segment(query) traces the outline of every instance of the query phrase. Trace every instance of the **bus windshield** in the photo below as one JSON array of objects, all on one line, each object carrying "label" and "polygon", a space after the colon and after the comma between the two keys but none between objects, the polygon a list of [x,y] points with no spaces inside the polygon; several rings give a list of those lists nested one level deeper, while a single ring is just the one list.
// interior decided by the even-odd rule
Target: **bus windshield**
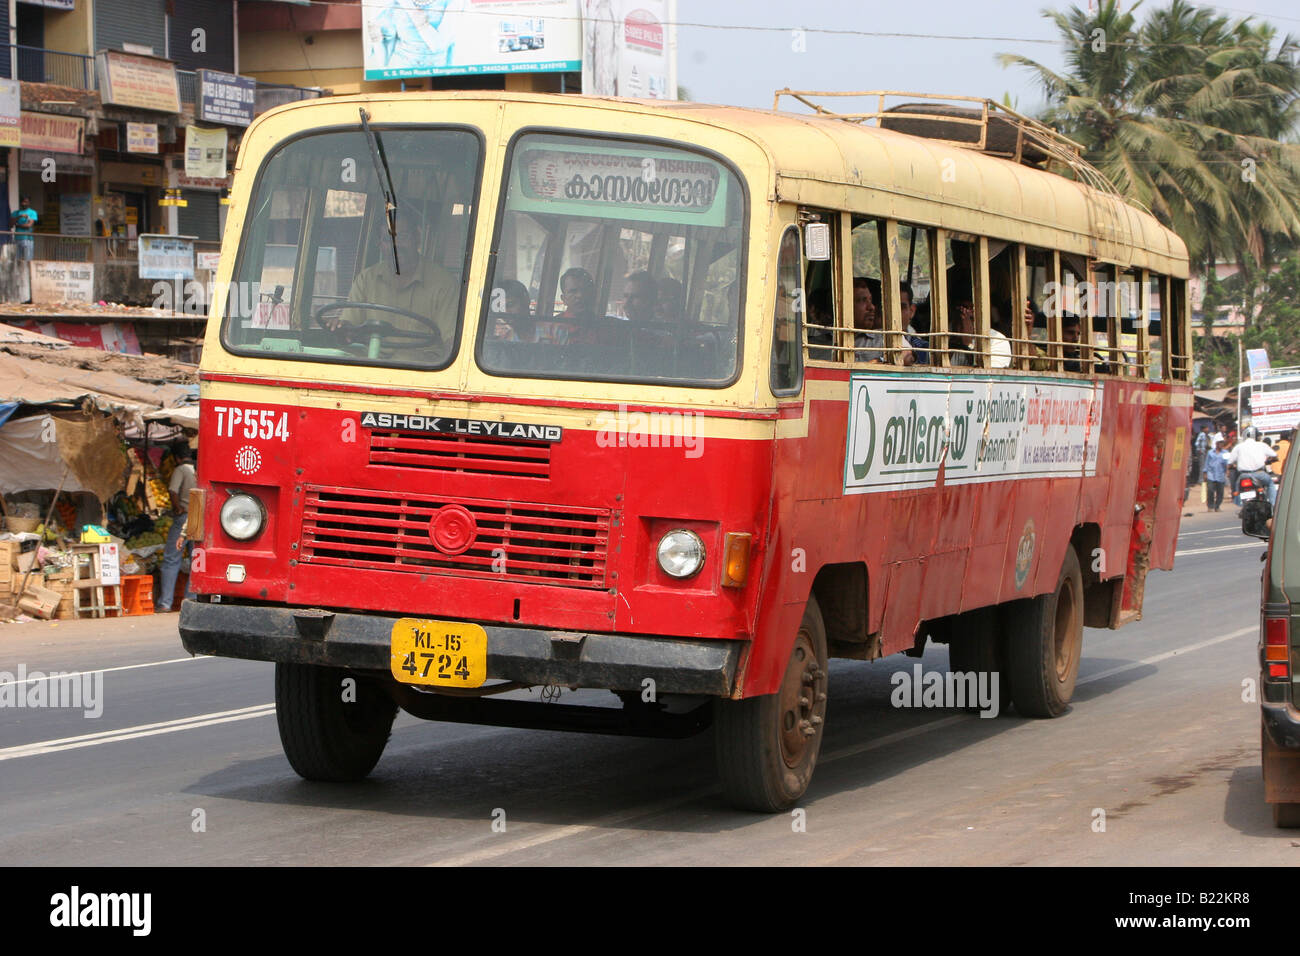
[{"label": "bus windshield", "polygon": [[629,381],[722,386],[737,373],[741,301],[744,194],[737,176],[718,160],[671,147],[591,137],[533,134],[521,137],[514,147],[494,249],[497,253],[479,331],[479,362],[490,373],[569,379]]},{"label": "bus windshield", "polygon": [[[233,353],[427,369],[446,367],[455,357],[462,322],[465,274],[481,158],[479,138],[464,129],[376,128],[374,143],[360,130],[323,132],[294,139],[278,149],[264,165],[256,184],[228,299],[222,339]],[[390,182],[396,207],[393,230],[386,215],[385,188]]]}]

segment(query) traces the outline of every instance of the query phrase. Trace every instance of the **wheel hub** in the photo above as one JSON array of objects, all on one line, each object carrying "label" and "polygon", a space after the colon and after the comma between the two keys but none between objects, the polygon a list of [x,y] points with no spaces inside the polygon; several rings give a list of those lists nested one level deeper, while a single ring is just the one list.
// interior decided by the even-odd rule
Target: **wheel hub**
[{"label": "wheel hub", "polygon": [[827,673],[817,658],[813,642],[807,630],[800,628],[780,691],[780,738],[782,757],[787,767],[795,770],[806,760],[810,750],[819,739],[823,729],[827,696],[826,691]]},{"label": "wheel hub", "polygon": [[1073,589],[1068,581],[1062,585],[1056,604],[1054,644],[1055,644],[1055,668],[1057,681],[1065,683],[1076,664],[1075,658],[1079,651],[1075,638],[1078,628],[1076,617],[1079,612]]}]

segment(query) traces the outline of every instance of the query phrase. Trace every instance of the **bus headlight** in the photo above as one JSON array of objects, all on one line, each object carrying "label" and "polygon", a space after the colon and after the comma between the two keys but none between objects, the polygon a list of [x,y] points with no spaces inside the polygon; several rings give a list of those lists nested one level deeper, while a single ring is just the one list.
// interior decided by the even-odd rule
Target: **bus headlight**
[{"label": "bus headlight", "polygon": [[658,563],[664,572],[675,578],[688,578],[698,573],[704,565],[705,557],[705,548],[701,539],[692,531],[680,529],[666,533],[660,540],[657,551]]},{"label": "bus headlight", "polygon": [[266,518],[265,510],[260,501],[252,495],[244,493],[232,494],[223,504],[220,513],[220,523],[226,534],[235,540],[246,541],[253,539],[263,530]]}]

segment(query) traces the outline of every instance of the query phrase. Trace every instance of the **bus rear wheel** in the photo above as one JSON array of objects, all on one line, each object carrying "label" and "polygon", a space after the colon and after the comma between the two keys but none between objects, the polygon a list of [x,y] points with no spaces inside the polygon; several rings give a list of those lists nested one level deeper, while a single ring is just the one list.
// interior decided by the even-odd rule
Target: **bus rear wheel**
[{"label": "bus rear wheel", "polygon": [[1076,684],[1082,649],[1083,607],[1082,574],[1073,546],[1067,548],[1055,591],[1006,606],[1007,660],[1011,696],[1017,710],[1022,716],[1048,718],[1060,716],[1068,707]]},{"label": "bus rear wheel", "polygon": [[718,701],[715,722],[715,746],[718,769],[726,798],[737,808],[762,812],[774,812],[790,808],[805,792],[811,780],[824,733],[828,677],[828,647],[823,620],[815,598],[810,595],[778,693],[739,700]]},{"label": "bus rear wheel", "polygon": [[294,770],[305,779],[316,781],[343,782],[362,779],[374,768],[386,746],[397,709],[396,705],[376,682],[338,669],[303,664],[277,663],[275,685],[277,723],[284,752]]}]

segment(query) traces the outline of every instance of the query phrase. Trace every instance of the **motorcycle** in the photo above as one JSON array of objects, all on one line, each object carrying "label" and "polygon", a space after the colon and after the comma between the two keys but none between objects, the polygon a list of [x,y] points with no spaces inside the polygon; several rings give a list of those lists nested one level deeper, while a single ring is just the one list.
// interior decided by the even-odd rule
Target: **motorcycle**
[{"label": "motorcycle", "polygon": [[[1239,476],[1237,480],[1237,494],[1241,504],[1240,515],[1244,534],[1267,540],[1271,534],[1270,522],[1274,512],[1269,501],[1269,490],[1262,485],[1255,476],[1249,474]],[[1277,476],[1270,476],[1275,485],[1278,481]]]}]

